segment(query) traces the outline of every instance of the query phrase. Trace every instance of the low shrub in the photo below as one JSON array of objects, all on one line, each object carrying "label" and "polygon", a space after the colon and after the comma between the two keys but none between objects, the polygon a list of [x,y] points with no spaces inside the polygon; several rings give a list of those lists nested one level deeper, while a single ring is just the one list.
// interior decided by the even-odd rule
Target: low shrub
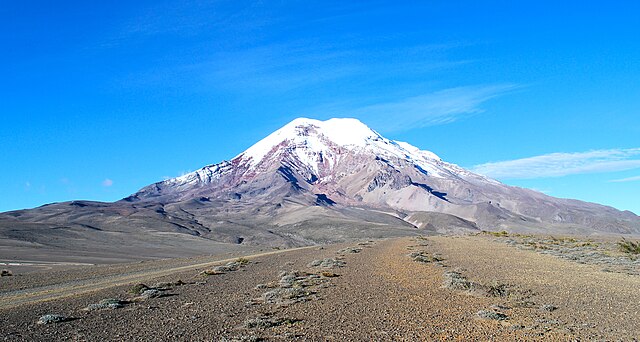
[{"label": "low shrub", "polygon": [[629,241],[623,238],[622,241],[621,241],[617,243],[620,250],[622,252],[629,254],[633,254],[635,255],[640,254],[640,242],[637,242]]}]

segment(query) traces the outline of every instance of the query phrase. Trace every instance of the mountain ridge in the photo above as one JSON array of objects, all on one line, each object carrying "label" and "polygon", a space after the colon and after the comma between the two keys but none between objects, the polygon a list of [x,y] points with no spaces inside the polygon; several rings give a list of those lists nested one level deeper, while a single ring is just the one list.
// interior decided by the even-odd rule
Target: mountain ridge
[{"label": "mountain ridge", "polygon": [[476,232],[482,230],[504,230],[529,233],[560,234],[640,234],[640,216],[602,205],[567,199],[559,199],[531,190],[509,186],[442,160],[433,152],[421,150],[407,143],[388,140],[356,119],[334,119],[323,121],[302,118],[294,120],[255,144],[229,161],[209,165],[190,173],[149,185],[121,200],[111,203],[76,201],[51,204],[33,209],[0,213],[0,255],[3,245],[58,251],[71,250],[79,253],[110,252],[109,244],[118,240],[132,256],[145,250],[151,256],[163,255],[164,250],[172,251],[178,246],[191,246],[190,254],[206,253],[209,244],[223,244],[275,246],[297,246],[365,238],[424,234]]},{"label": "mountain ridge", "polygon": [[[507,229],[511,226],[534,226],[538,223],[583,225],[596,231],[625,233],[637,230],[639,225],[627,225],[626,219],[632,220],[638,218],[633,213],[619,212],[613,208],[575,200],[554,198],[532,190],[508,186],[487,177],[470,172],[454,164],[445,162],[433,152],[421,150],[407,143],[386,139],[356,119],[332,119],[325,121],[301,118],[294,120],[257,143],[231,160],[212,165],[180,177],[156,183],[141,190],[127,200],[150,198],[169,201],[211,194],[229,198],[246,195],[253,196],[269,188],[273,190],[284,180],[284,187],[293,185],[294,189],[282,190],[289,195],[293,192],[308,192],[323,196],[335,203],[347,206],[382,208],[411,212],[422,211],[450,214],[475,223],[483,229],[491,230],[498,222],[501,228]],[[499,220],[487,219],[487,215],[497,217]],[[612,216],[621,216],[621,221]]]}]

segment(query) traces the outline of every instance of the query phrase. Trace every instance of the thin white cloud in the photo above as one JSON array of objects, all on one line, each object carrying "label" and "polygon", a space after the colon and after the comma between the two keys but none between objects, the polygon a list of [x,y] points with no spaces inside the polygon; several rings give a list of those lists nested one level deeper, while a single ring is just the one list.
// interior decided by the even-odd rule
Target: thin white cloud
[{"label": "thin white cloud", "polygon": [[113,184],[113,180],[106,178],[108,179],[105,179],[102,183],[103,186],[106,187],[111,187]]},{"label": "thin white cloud", "polygon": [[620,179],[610,180],[610,182],[625,182],[640,181],[640,176],[635,176],[631,177],[625,178]]},{"label": "thin white cloud", "polygon": [[408,98],[398,101],[367,106],[345,113],[359,118],[381,132],[392,132],[443,124],[454,122],[463,118],[475,115],[483,112],[481,105],[489,100],[523,87],[515,84],[493,84],[489,85],[467,86],[446,89],[431,93]]},{"label": "thin white cloud", "polygon": [[487,163],[474,166],[471,171],[498,179],[528,179],[552,177],[558,177],[577,174],[613,172],[640,168],[640,148],[626,149],[595,150],[586,152],[566,153],[554,153],[526,158],[513,160]]}]

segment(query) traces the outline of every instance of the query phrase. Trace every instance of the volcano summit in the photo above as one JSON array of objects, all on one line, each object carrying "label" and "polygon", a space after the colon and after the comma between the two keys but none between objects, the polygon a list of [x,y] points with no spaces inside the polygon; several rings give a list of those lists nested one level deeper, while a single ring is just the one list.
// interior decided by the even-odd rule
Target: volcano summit
[{"label": "volcano summit", "polygon": [[252,246],[295,246],[342,241],[358,238],[492,230],[562,234],[636,234],[640,232],[640,217],[628,211],[623,212],[606,206],[574,200],[554,198],[532,190],[509,186],[444,161],[432,152],[422,150],[407,143],[387,139],[356,119],[332,119],[325,121],[300,118],[289,123],[230,160],[207,166],[179,177],[152,184],[115,203],[76,201],[52,204],[33,209],[0,213],[0,235],[4,246],[23,250],[68,251],[88,255],[109,255],[117,243],[120,257],[196,254],[233,245]]}]

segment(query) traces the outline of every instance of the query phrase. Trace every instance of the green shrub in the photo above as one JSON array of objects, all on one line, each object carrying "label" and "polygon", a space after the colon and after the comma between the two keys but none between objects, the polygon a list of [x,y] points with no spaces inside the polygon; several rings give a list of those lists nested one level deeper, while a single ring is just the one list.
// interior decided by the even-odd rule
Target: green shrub
[{"label": "green shrub", "polygon": [[140,294],[149,289],[151,288],[144,284],[136,284],[130,288],[128,292],[132,294]]},{"label": "green shrub", "polygon": [[617,243],[620,250],[621,251],[625,253],[632,254],[637,255],[635,254],[640,254],[640,242],[637,242],[629,241],[623,238],[622,241],[621,241]]},{"label": "green shrub", "polygon": [[503,230],[504,231],[496,232],[486,231],[482,231],[483,234],[487,234],[490,235],[497,237],[508,237],[509,235],[509,233],[508,232]]}]

